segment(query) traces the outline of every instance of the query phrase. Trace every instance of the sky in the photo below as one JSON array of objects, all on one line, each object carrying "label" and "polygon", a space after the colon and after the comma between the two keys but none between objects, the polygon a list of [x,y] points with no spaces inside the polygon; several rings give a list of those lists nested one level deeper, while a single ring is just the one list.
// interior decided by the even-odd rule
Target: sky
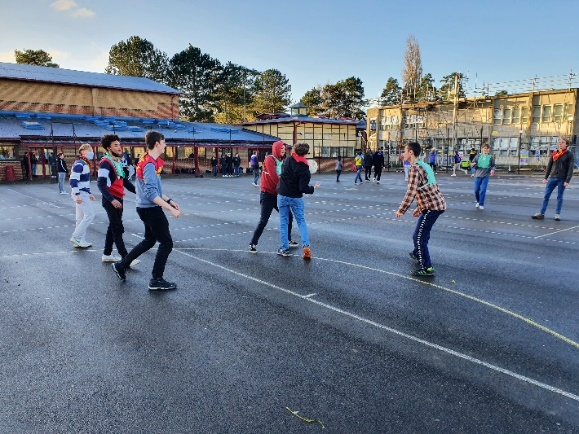
[{"label": "sky", "polygon": [[523,80],[539,77],[565,76],[572,72],[579,74],[578,32],[573,24],[579,14],[579,0],[481,0],[439,1],[361,0],[292,0],[281,2],[243,0],[0,0],[0,62],[15,62],[14,49],[46,50],[61,68],[102,73],[108,64],[108,53],[112,46],[133,36],[144,38],[170,57],[192,45],[224,64],[228,61],[261,71],[277,69],[289,79],[295,103],[309,90],[319,85],[332,84],[353,76],[362,79],[366,99],[380,96],[389,76],[401,81],[407,39],[413,35],[420,47],[423,72],[432,74],[438,87],[443,76],[459,70],[468,77],[468,86]]}]

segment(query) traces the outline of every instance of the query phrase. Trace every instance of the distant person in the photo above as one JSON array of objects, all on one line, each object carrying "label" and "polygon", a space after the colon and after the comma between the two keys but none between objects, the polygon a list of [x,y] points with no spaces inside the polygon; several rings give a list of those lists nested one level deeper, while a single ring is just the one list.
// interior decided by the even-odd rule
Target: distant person
[{"label": "distant person", "polygon": [[68,170],[66,162],[64,158],[64,153],[60,152],[57,156],[57,163],[56,161],[57,167],[58,179],[59,193],[66,195],[67,193],[65,190],[64,184],[67,173],[68,175]]},{"label": "distant person", "polygon": [[241,158],[240,157],[238,153],[237,152],[233,158],[234,174],[235,177],[239,177],[240,175]]},{"label": "distant person", "polygon": [[437,149],[434,147],[432,147],[429,154],[429,163],[435,174],[437,171]]},{"label": "distant person", "polygon": [[30,153],[24,153],[26,154],[22,157],[21,162],[22,172],[24,176],[22,177],[26,180],[29,180],[30,178],[29,154]]},{"label": "distant person", "polygon": [[297,143],[294,148],[292,155],[285,159],[282,168],[277,189],[278,196],[277,201],[279,210],[280,228],[280,240],[281,246],[278,251],[278,255],[283,256],[290,256],[288,242],[289,238],[288,231],[290,212],[294,215],[299,228],[303,249],[303,258],[307,260],[311,259],[310,241],[309,241],[307,225],[305,220],[303,194],[313,194],[315,189],[319,188],[320,184],[309,185],[311,177],[308,160],[304,157],[309,153],[309,145],[306,143]]},{"label": "distant person", "polygon": [[363,181],[361,175],[363,169],[364,163],[364,156],[361,149],[360,149],[354,159],[354,163],[356,171],[355,184],[356,186],[358,183],[358,179],[362,185]]},{"label": "distant person", "polygon": [[211,158],[211,162],[210,162],[212,170],[212,175],[215,179],[217,177],[218,167],[218,161],[216,156],[214,154]]},{"label": "distant person", "polygon": [[431,260],[428,247],[431,229],[436,221],[444,212],[446,208],[445,200],[436,181],[433,169],[424,162],[419,160],[421,150],[420,143],[411,142],[406,145],[403,159],[411,163],[407,192],[396,214],[399,219],[409,208],[416,198],[417,206],[412,215],[418,218],[413,237],[414,250],[410,253],[410,257],[418,262],[420,268],[412,274],[416,276],[434,276],[435,272]]},{"label": "distant person", "polygon": [[90,178],[91,168],[90,164],[94,157],[94,153],[90,144],[84,144],[79,147],[79,151],[78,159],[73,163],[70,178],[71,195],[76,205],[76,226],[70,240],[74,247],[85,248],[92,246],[92,243],[86,241],[86,233],[95,216],[95,212],[91,203],[95,199],[90,190]]},{"label": "distant person", "polygon": [[485,143],[482,148],[482,152],[475,157],[472,163],[475,168],[474,189],[476,204],[475,206],[481,210],[485,209],[484,208],[487,187],[490,177],[494,175],[496,169],[494,157],[489,154],[490,146]]},{"label": "distant person", "polygon": [[456,150],[454,155],[453,172],[451,176],[456,176],[456,169],[463,170],[466,175],[467,173],[467,169],[461,169],[461,166],[462,158],[458,150]]},{"label": "distant person", "polygon": [[37,170],[38,158],[35,152],[32,152],[30,156],[30,157],[31,170],[32,178],[36,178],[37,176]]},{"label": "distant person", "polygon": [[134,176],[135,170],[134,166],[133,159],[129,152],[126,152],[125,155],[128,171],[128,175],[127,179],[132,182],[132,177]]},{"label": "distant person", "polygon": [[384,168],[384,156],[382,151],[382,147],[381,149],[377,150],[373,157],[374,172],[374,176],[373,180],[375,180],[377,184],[380,184],[381,177],[383,166]]},{"label": "distant person", "polygon": [[405,181],[408,181],[409,177],[409,172],[412,165],[409,161],[403,159],[403,158],[404,153],[401,157],[403,160],[403,165]]},{"label": "distant person", "polygon": [[250,158],[250,166],[252,170],[253,176],[253,185],[257,187],[258,187],[258,183],[260,175],[259,170],[259,162],[257,154],[257,150],[254,150],[253,153]]},{"label": "distant person", "polygon": [[477,154],[478,154],[475,148],[474,147],[470,150],[469,155],[469,162],[471,170],[471,177],[475,177],[474,176],[476,170],[474,166],[472,164]]},{"label": "distant person", "polygon": [[233,177],[233,160],[231,154],[232,153],[227,153],[225,157],[226,172],[225,176],[228,177]]},{"label": "distant person", "polygon": [[373,158],[372,151],[368,148],[364,157],[364,162],[365,178],[366,182],[370,182],[371,181],[371,177],[373,162]]},{"label": "distant person", "polygon": [[166,146],[164,136],[159,132],[152,130],[146,133],[145,140],[147,152],[139,161],[136,168],[136,210],[145,227],[144,239],[138,244],[120,261],[112,264],[113,269],[118,278],[124,281],[126,277],[126,271],[139,256],[154,247],[157,242],[159,243],[154,261],[151,278],[148,286],[149,290],[169,290],[176,289],[176,284],[165,280],[164,275],[167,260],[173,248],[173,242],[169,228],[169,223],[163,210],[170,212],[173,217],[178,218],[180,214],[180,208],[178,204],[162,192],[161,175],[164,163],[160,157],[165,151]]},{"label": "distant person", "polygon": [[568,138],[560,137],[558,144],[558,150],[553,152],[549,159],[544,178],[542,182],[546,185],[542,206],[540,212],[532,216],[533,219],[544,219],[545,213],[547,209],[550,197],[556,186],[558,190],[557,195],[557,201],[554,220],[559,221],[563,202],[563,196],[565,189],[569,184],[573,174],[574,164],[574,154],[568,150],[569,142]]},{"label": "distant person", "polygon": [[336,174],[336,182],[340,182],[339,178],[343,170],[343,165],[342,158],[339,156],[338,155],[336,162],[335,168]]}]

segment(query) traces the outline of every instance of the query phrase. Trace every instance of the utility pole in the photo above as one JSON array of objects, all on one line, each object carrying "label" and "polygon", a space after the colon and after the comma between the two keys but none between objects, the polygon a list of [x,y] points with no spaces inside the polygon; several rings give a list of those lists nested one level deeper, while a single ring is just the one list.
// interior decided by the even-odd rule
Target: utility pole
[{"label": "utility pole", "polygon": [[453,151],[456,151],[457,143],[457,138],[456,127],[457,117],[458,95],[458,80],[460,75],[462,74],[459,73],[455,74],[454,90],[453,107]]}]

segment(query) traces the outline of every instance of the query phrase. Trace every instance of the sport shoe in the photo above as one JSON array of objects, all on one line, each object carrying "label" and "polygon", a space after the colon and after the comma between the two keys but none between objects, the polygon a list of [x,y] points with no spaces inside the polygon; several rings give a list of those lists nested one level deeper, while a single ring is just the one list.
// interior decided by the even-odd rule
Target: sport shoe
[{"label": "sport shoe", "polygon": [[118,262],[122,260],[122,258],[113,254],[109,255],[105,255],[103,254],[101,258],[102,262]]},{"label": "sport shoe", "polygon": [[475,204],[475,208],[479,208],[479,206],[480,206],[478,202]]},{"label": "sport shoe", "polygon": [[250,244],[248,250],[251,253],[257,253],[256,245],[252,244]]},{"label": "sport shoe", "polygon": [[70,241],[73,245],[75,247],[80,247],[81,241],[75,238],[76,237],[72,237],[71,236]]},{"label": "sport shoe", "polygon": [[133,268],[138,265],[141,261],[139,259],[135,259],[130,263],[129,268]]},{"label": "sport shoe", "polygon": [[293,248],[299,246],[299,243],[293,240],[290,240],[288,243],[290,248]]},{"label": "sport shoe", "polygon": [[559,214],[555,214],[554,219],[556,221],[560,221],[560,216]]},{"label": "sport shoe", "polygon": [[312,258],[311,251],[309,247],[310,246],[304,246],[303,249],[303,259],[310,259]]},{"label": "sport shoe", "polygon": [[540,220],[544,219],[544,214],[538,213],[537,213],[532,216],[532,219],[536,219]]},{"label": "sport shoe", "polygon": [[413,252],[409,252],[409,257],[413,260],[417,262],[419,262],[419,261],[418,257],[413,254]]},{"label": "sport shoe", "polygon": [[484,206],[480,205],[479,208],[480,210],[484,210]]},{"label": "sport shoe", "polygon": [[169,290],[176,289],[177,287],[175,283],[166,281],[165,279],[161,278],[154,278],[150,280],[148,288],[150,290]]},{"label": "sport shoe", "polygon": [[277,252],[278,255],[281,256],[287,257],[291,256],[289,249],[287,250],[282,249],[284,248],[279,248]]},{"label": "sport shoe", "polygon": [[119,279],[123,281],[126,280],[126,275],[125,270],[121,262],[115,262],[117,263],[112,263],[112,267],[115,273]]},{"label": "sport shoe", "polygon": [[456,177],[456,174],[452,174],[449,176],[453,177]]},{"label": "sport shoe", "polygon": [[425,268],[416,271],[412,274],[415,276],[434,276],[435,274],[433,267],[431,267],[424,269]]}]

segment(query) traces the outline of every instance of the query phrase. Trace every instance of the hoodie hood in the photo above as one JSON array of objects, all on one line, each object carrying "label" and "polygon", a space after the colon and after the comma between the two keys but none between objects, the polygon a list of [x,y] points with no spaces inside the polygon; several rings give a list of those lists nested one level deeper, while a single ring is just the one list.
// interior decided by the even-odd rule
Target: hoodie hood
[{"label": "hoodie hood", "polygon": [[285,145],[286,144],[282,141],[277,141],[273,143],[272,148],[272,154],[276,159],[277,160],[281,160],[282,158],[281,154],[281,150]]}]

